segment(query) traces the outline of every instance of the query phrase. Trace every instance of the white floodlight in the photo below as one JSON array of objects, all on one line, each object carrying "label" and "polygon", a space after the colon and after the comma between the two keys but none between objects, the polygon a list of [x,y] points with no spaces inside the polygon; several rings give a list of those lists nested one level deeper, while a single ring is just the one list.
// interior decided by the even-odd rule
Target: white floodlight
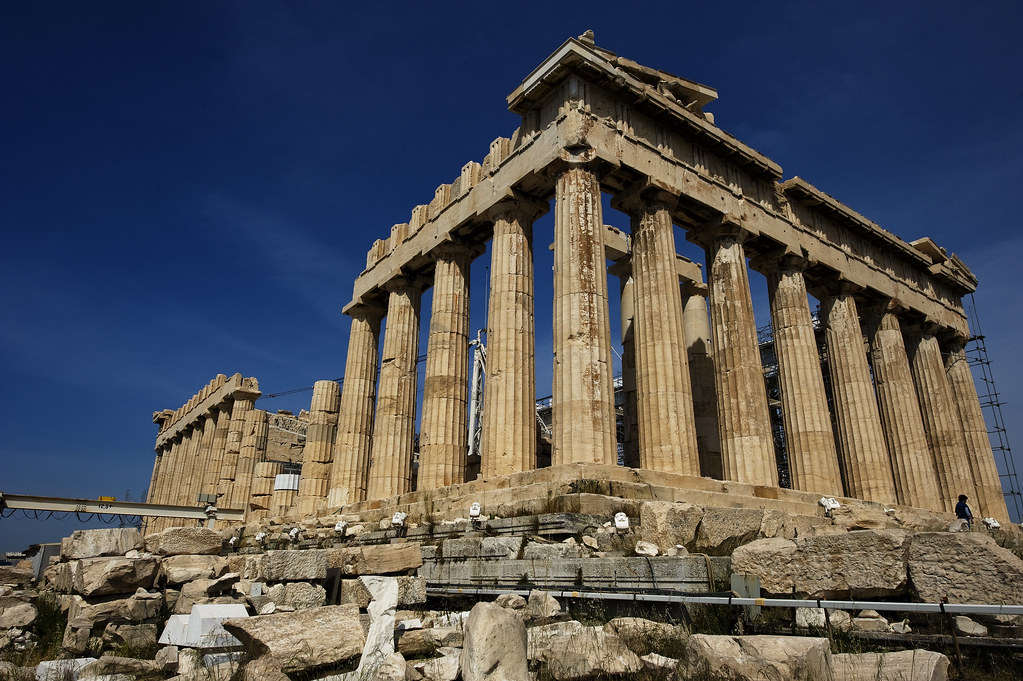
[{"label": "white floodlight", "polygon": [[256,533],[255,537],[255,541],[260,544],[262,544],[265,542],[267,534],[261,531]]},{"label": "white floodlight", "polygon": [[825,515],[830,515],[831,512],[841,507],[841,505],[836,499],[832,498],[825,497],[821,497],[818,503],[825,509]]},{"label": "white floodlight", "polygon": [[481,504],[478,502],[473,502],[470,507],[469,512],[469,519],[479,519],[481,515]]},{"label": "white floodlight", "polygon": [[985,524],[988,528],[993,529],[999,529],[1001,526],[999,522],[995,518],[991,517],[987,517],[982,520],[983,524]]},{"label": "white floodlight", "polygon": [[624,512],[617,512],[614,517],[614,525],[616,530],[623,531],[628,530],[630,526],[629,520],[627,514]]},{"label": "white floodlight", "polygon": [[237,536],[233,536],[229,538],[228,542],[232,547],[238,542],[238,538]]},{"label": "white floodlight", "polygon": [[343,536],[345,535],[348,523],[344,520],[340,520],[334,525],[334,530],[338,535]]},{"label": "white floodlight", "polygon": [[392,526],[395,528],[400,528],[404,526],[407,518],[407,514],[399,511],[394,514],[392,518]]},{"label": "white floodlight", "polygon": [[300,533],[300,530],[297,526],[289,531],[289,536],[292,542],[297,541]]}]

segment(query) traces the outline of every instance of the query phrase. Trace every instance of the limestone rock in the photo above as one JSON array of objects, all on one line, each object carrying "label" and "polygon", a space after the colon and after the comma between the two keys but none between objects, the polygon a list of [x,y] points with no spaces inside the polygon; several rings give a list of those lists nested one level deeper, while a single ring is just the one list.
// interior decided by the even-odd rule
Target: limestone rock
[{"label": "limestone rock", "polygon": [[650,653],[640,657],[645,669],[656,672],[661,671],[669,671],[675,669],[678,663],[677,659],[668,657],[654,653]]},{"label": "limestone rock", "polygon": [[959,633],[966,636],[988,636],[988,630],[984,625],[980,624],[965,616],[955,616],[953,619],[956,630]]},{"label": "limestone rock", "polygon": [[609,621],[603,627],[606,632],[615,634],[619,638],[635,653],[641,656],[653,652],[678,657],[684,649],[688,635],[683,628],[638,617],[619,617]]},{"label": "limestone rock", "polygon": [[526,607],[522,615],[528,619],[539,619],[552,617],[558,615],[561,611],[560,603],[552,596],[545,591],[533,590],[529,595]]},{"label": "limestone rock", "polygon": [[265,553],[262,569],[262,577],[267,581],[289,581],[326,579],[329,553],[325,550],[276,550]]},{"label": "limestone rock", "polygon": [[[398,588],[398,605],[404,606],[426,603],[426,581],[424,577],[400,576],[396,577]],[[341,580],[340,603],[353,603],[364,609],[370,604],[370,594],[359,578],[350,580]]]},{"label": "limestone rock", "polygon": [[112,646],[125,646],[140,648],[157,643],[159,631],[155,623],[130,624],[110,623],[105,628],[102,637],[105,645]]},{"label": "limestone rock", "polygon": [[407,667],[405,659],[400,653],[395,652],[387,655],[382,660],[373,670],[366,681],[405,681],[407,672]]},{"label": "limestone rock", "polygon": [[414,658],[432,655],[435,651],[442,647],[463,647],[463,633],[459,628],[451,627],[435,627],[431,628],[410,630],[401,633],[397,643],[399,652],[408,658]]},{"label": "limestone rock", "polygon": [[737,574],[754,575],[760,579],[762,589],[769,593],[791,595],[794,587],[797,596],[809,598],[872,598],[904,595],[907,589],[907,554],[910,536],[902,530],[864,530],[832,535],[823,535],[792,540],[777,538],[757,540],[735,550],[732,556],[732,571]]},{"label": "limestone rock", "polygon": [[61,543],[61,558],[66,561],[105,556],[123,556],[129,551],[142,548],[142,540],[138,530],[131,528],[110,528],[108,529],[76,530],[69,537],[65,537]]},{"label": "limestone rock", "polygon": [[461,660],[462,681],[530,681],[527,665],[527,638],[525,626],[520,616],[493,603],[480,602],[473,607],[466,622]]},{"label": "limestone rock", "polygon": [[171,645],[160,648],[153,659],[158,663],[160,669],[165,672],[175,672],[178,668],[179,650],[178,646]]},{"label": "limestone rock", "polygon": [[151,556],[140,558],[93,558],[74,561],[69,563],[71,574],[72,589],[77,593],[87,596],[95,596],[115,594],[131,593],[140,588],[147,589],[152,586],[158,567],[157,560]]},{"label": "limestone rock", "polygon": [[126,657],[110,656],[104,655],[99,659],[84,666],[79,672],[79,678],[86,679],[109,675],[125,675],[133,677],[157,674],[160,670],[160,664],[154,660],[148,660]]},{"label": "limestone rock", "polygon": [[871,632],[887,632],[892,631],[887,620],[883,618],[863,617],[853,617],[851,623],[851,628],[855,630]]},{"label": "limestone rock", "polygon": [[212,555],[178,555],[165,558],[161,563],[160,574],[158,580],[168,585],[175,585],[198,579],[211,579],[219,577],[227,572],[228,564],[227,559]]},{"label": "limestone rock", "polygon": [[568,558],[580,558],[588,556],[589,550],[582,545],[571,543],[552,543],[545,541],[539,541],[535,538],[528,542],[523,550],[523,558],[536,561],[556,560]]},{"label": "limestone rock", "polygon": [[458,677],[460,666],[460,656],[452,654],[424,661],[415,665],[415,669],[421,673],[423,677],[432,681],[455,681]]},{"label": "limestone rock", "polygon": [[541,656],[552,676],[559,681],[566,681],[601,676],[613,676],[638,672],[643,669],[643,662],[626,645],[618,636],[599,627],[587,627],[573,634],[554,640],[548,649]]},{"label": "limestone rock", "polygon": [[685,657],[679,668],[685,679],[702,678],[774,681],[824,681],[832,678],[829,668],[829,641],[824,638],[786,637],[776,636],[720,636],[697,634],[689,638]]},{"label": "limestone rock", "polygon": [[347,576],[393,574],[422,567],[422,554],[418,543],[410,543],[371,545],[339,548],[328,551],[328,568],[342,568],[342,574]]},{"label": "limestone rock", "polygon": [[35,621],[37,614],[36,608],[29,602],[21,598],[10,596],[0,597],[0,629],[9,629],[19,627],[26,627],[30,625]]},{"label": "limestone rock", "polygon": [[658,547],[655,544],[641,540],[636,543],[634,550],[637,555],[653,557],[657,555],[659,551]]},{"label": "limestone rock", "polygon": [[0,566],[0,584],[6,584],[18,586],[27,586],[34,580],[34,574],[30,568],[26,568],[14,566]]},{"label": "limestone rock", "polygon": [[937,602],[946,597],[951,602],[968,603],[1023,604],[1023,561],[1011,552],[998,546],[992,538],[981,532],[961,533],[939,533],[920,533],[914,536],[909,548],[909,579],[920,600],[927,602]]},{"label": "limestone rock", "polygon": [[314,608],[287,613],[280,613],[227,620],[222,623],[223,627],[237,638],[249,649],[275,658],[284,672],[300,671],[307,668],[343,662],[359,655],[365,643],[365,635],[360,621],[358,608],[352,604]]},{"label": "limestone rock", "polygon": [[895,529],[899,528],[899,523],[887,514],[881,504],[871,504],[864,502],[852,504],[844,504],[830,513],[835,527],[840,527],[850,530],[874,530]]},{"label": "limestone rock", "polygon": [[527,604],[526,599],[517,594],[502,594],[495,599],[495,603],[502,607],[513,610],[521,610],[525,608]]},{"label": "limestone rock", "polygon": [[577,633],[583,629],[583,625],[579,621],[572,620],[564,622],[558,622],[546,625],[531,627],[527,629],[527,656],[530,661],[539,661],[546,650],[548,650],[552,643],[560,638]]},{"label": "limestone rock", "polygon": [[222,547],[222,538],[220,533],[210,529],[195,527],[171,527],[159,533],[151,534],[145,537],[145,548],[148,552],[162,556],[215,554],[219,553]]},{"label": "limestone rock", "polygon": [[695,543],[696,550],[711,555],[729,555],[738,547],[756,539],[760,536],[764,513],[761,509],[753,509],[707,508],[705,511],[697,531]]},{"label": "limestone rock", "polygon": [[39,663],[36,669],[35,679],[38,681],[64,681],[69,678],[75,678],[78,672],[87,665],[96,661],[96,658],[74,658],[45,661]]},{"label": "limestone rock", "polygon": [[697,529],[703,516],[703,508],[690,503],[676,503],[657,501],[646,501],[640,507],[640,538],[656,545],[664,550],[679,544],[687,546],[694,545]]},{"label": "limestone rock", "polygon": [[835,654],[830,657],[835,681],[948,681],[947,670],[950,661],[940,653],[923,650],[906,650],[894,652],[880,653]]},{"label": "limestone rock", "polygon": [[297,610],[320,607],[326,604],[326,592],[323,586],[306,582],[294,582],[273,585],[268,591],[266,595],[277,607],[288,606]]}]

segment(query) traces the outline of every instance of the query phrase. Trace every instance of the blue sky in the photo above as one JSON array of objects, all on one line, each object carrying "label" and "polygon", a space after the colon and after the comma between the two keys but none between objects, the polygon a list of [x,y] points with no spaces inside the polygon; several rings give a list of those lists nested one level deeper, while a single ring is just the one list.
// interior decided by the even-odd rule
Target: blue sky
[{"label": "blue sky", "polygon": [[[719,126],[780,163],[786,177],[799,175],[908,241],[926,235],[964,259],[982,281],[976,298],[1018,458],[1023,451],[1020,423],[1023,373],[1016,349],[1023,344],[1018,274],[1023,206],[1023,54],[1018,47],[1023,7],[1016,2],[708,3],[403,3],[257,2],[9,2],[0,7],[0,127],[3,136],[0,199],[0,491],[58,496],[137,495],[147,486],[153,460],[153,410],[177,407],[217,373],[254,375],[268,394],[343,375],[348,323],[340,314],[369,247],[470,160],[482,161],[492,138],[511,135],[518,122],[505,108],[505,96],[566,38],[593,28],[598,44],[637,61],[715,87],[720,99],[710,106]],[[75,523],[14,518],[0,519],[0,551],[57,539],[78,527]],[[542,278],[550,215],[537,225],[538,310],[549,310],[549,281]],[[540,330],[538,392],[549,393],[549,330]],[[482,322],[486,255],[474,266],[474,326]],[[307,407],[309,393],[259,402],[270,409]],[[761,275],[752,274],[759,323],[768,322]],[[608,212],[604,221],[627,229],[625,216]]]}]

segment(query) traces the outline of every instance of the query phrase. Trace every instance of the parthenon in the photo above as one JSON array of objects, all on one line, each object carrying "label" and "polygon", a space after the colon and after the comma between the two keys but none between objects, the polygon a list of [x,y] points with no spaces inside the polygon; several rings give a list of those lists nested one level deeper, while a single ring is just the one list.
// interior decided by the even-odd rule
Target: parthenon
[{"label": "parthenon", "polygon": [[[718,97],[714,89],[615,55],[584,36],[566,41],[507,97],[508,109],[522,118],[512,137],[495,139],[481,164],[473,161],[373,246],[344,311],[352,320],[343,383],[317,381],[308,414],[277,417],[255,407],[260,390],[254,378],[219,376],[182,407],[153,414],[159,429],[149,502],[242,507],[253,516],[319,514],[356,504],[525,473],[547,463],[538,446],[534,289],[550,283],[533,270],[533,249],[553,241],[553,383],[551,391],[550,466],[620,466],[669,474],[673,485],[704,489],[709,478],[767,495],[780,484],[776,439],[773,434],[748,269],[766,276],[778,378],[786,482],[797,492],[951,512],[958,494],[967,494],[979,517],[1009,519],[978,396],[963,350],[970,334],[962,301],[978,284],[964,263],[927,238],[902,240],[797,176],[784,181],[781,166],[720,129],[704,108]],[[469,269],[491,243],[485,377],[479,463],[468,461],[470,384]],[[616,409],[609,297],[620,294],[623,408]],[[432,286],[423,395],[416,395],[422,296]],[[631,220],[629,233],[604,225],[603,194]],[[675,227],[706,253],[703,266],[676,253]],[[553,239],[533,233],[534,221],[553,208]],[[289,456],[268,455],[269,432],[292,433],[277,443]],[[811,312],[809,295],[821,301],[818,323]]]}]

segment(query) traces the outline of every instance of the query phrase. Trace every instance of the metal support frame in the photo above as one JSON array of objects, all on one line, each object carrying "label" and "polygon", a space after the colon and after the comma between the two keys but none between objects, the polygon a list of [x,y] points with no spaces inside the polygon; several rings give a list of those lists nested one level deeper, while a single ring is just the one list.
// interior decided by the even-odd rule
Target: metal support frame
[{"label": "metal support frame", "polygon": [[213,506],[198,507],[148,503],[65,498],[10,494],[0,492],[0,509],[16,509],[21,510],[67,512],[113,515],[123,515],[178,518],[205,521],[208,527],[212,529],[218,519],[228,521],[243,521],[245,511],[234,509],[224,509]]}]

